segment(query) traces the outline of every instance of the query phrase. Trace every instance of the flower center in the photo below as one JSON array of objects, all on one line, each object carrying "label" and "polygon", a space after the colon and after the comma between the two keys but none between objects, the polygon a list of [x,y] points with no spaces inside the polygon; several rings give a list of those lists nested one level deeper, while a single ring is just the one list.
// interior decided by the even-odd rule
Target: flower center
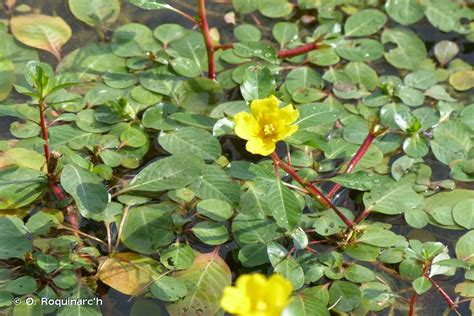
[{"label": "flower center", "polygon": [[257,312],[263,312],[267,311],[268,307],[266,302],[262,301],[258,301],[255,307]]},{"label": "flower center", "polygon": [[271,123],[269,124],[265,124],[263,130],[265,135],[267,136],[273,134],[274,130],[275,132],[275,127]]}]

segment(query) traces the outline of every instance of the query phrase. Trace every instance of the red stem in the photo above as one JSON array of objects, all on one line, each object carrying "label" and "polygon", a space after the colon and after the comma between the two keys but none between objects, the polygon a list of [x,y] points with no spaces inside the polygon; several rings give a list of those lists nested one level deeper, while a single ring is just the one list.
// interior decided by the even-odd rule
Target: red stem
[{"label": "red stem", "polygon": [[[280,58],[285,58],[292,57],[303,54],[309,52],[318,48],[318,44],[314,42],[315,43],[310,43],[304,44],[295,48],[290,49],[286,50],[281,50],[277,52],[277,56]],[[223,49],[228,49],[233,48],[233,44],[231,43],[227,43],[229,44],[223,44],[215,45],[213,46],[214,50]]]},{"label": "red stem", "polygon": [[366,209],[358,215],[354,221],[357,225],[359,223],[364,219],[370,214],[370,210]]},{"label": "red stem", "polygon": [[[58,201],[62,201],[66,199],[66,196],[60,186],[57,182],[52,165],[50,148],[49,143],[47,122],[45,117],[45,113],[46,105],[43,100],[39,102],[40,122],[41,132],[43,140],[44,146],[44,152],[46,163],[48,180],[50,189]],[[79,220],[76,212],[68,207],[66,216],[71,225],[75,230],[79,230]],[[76,237],[80,237],[76,231],[75,233]]]},{"label": "red stem", "polygon": [[316,45],[318,44],[314,42],[312,43],[308,43],[291,49],[278,51],[277,56],[280,58],[286,58],[293,57],[299,55],[301,55],[316,49],[318,45]]},{"label": "red stem", "polygon": [[415,291],[412,295],[410,302],[410,307],[408,316],[414,316],[415,314],[415,308],[418,295]]},{"label": "red stem", "polygon": [[[364,156],[365,155],[376,136],[374,132],[371,130],[354,156],[353,156],[344,172],[344,174],[350,173],[356,166]],[[340,184],[336,184],[329,192],[327,195],[328,198],[332,198],[335,193],[339,190],[341,186]]]},{"label": "red stem", "polygon": [[46,166],[49,167],[50,157],[50,151],[48,135],[47,125],[45,117],[45,108],[46,108],[45,104],[42,100],[40,103],[39,101],[40,122],[41,132],[43,140],[44,152],[46,162]]},{"label": "red stem", "polygon": [[451,299],[447,293],[427,274],[425,274],[424,277],[426,277],[432,284],[436,289],[440,295],[441,295],[448,305],[450,309],[454,309],[456,306],[455,302]]},{"label": "red stem", "polygon": [[198,0],[198,13],[199,11],[201,29],[205,42],[207,52],[208,62],[208,77],[213,80],[216,78],[215,69],[214,48],[209,30],[206,13],[205,4],[205,0]]},{"label": "red stem", "polygon": [[229,43],[231,44],[224,44],[214,45],[214,50],[222,49],[224,50],[233,48],[233,44]]},{"label": "red stem", "polygon": [[302,185],[323,205],[328,208],[331,208],[347,226],[351,229],[353,229],[353,224],[345,215],[340,212],[334,204],[320,191],[314,186],[299,176],[293,168],[282,161],[281,161],[276,152],[272,152],[272,158],[275,164],[279,166],[287,173],[296,181]]}]

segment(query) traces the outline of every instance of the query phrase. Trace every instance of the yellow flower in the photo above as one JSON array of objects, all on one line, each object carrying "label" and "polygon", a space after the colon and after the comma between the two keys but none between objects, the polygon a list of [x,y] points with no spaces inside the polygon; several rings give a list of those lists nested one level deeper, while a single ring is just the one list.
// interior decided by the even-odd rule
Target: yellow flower
[{"label": "yellow flower", "polygon": [[299,112],[290,104],[280,109],[279,106],[279,100],[273,95],[268,98],[252,101],[250,106],[251,114],[246,112],[241,112],[235,115],[235,133],[241,138],[247,140],[246,149],[253,154],[268,155],[272,153],[275,149],[277,142],[287,138],[293,134],[298,130],[298,126],[293,124],[299,116]]},{"label": "yellow flower", "polygon": [[240,276],[236,282],[236,286],[228,286],[224,289],[223,296],[220,303],[222,308],[229,313],[241,316],[279,316],[285,307],[288,305],[290,296],[292,292],[292,286],[290,282],[282,276],[278,274],[274,274],[268,279],[263,275],[254,273]]}]

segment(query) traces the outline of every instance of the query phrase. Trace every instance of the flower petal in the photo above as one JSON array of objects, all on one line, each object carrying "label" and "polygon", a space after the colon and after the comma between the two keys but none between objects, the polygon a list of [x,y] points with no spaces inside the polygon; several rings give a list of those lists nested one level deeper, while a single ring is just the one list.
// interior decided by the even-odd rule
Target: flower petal
[{"label": "flower petal", "polygon": [[254,154],[258,154],[263,156],[267,156],[271,154],[275,149],[275,143],[270,140],[255,137],[255,138],[250,139],[246,144],[246,150]]},{"label": "flower petal", "polygon": [[277,112],[279,107],[279,100],[273,95],[269,97],[264,99],[260,99],[252,101],[250,107],[252,115],[259,121],[263,118],[269,115],[269,114]]},{"label": "flower petal", "polygon": [[235,131],[236,135],[243,139],[249,140],[254,137],[258,134],[260,129],[258,123],[252,115],[246,112],[240,112],[234,116],[235,126]]},{"label": "flower petal", "polygon": [[278,274],[274,274],[269,278],[268,282],[268,286],[271,290],[271,296],[269,292],[266,299],[271,308],[275,313],[279,314],[285,306],[287,306],[289,302],[289,299],[293,289],[291,282],[290,282],[282,276]]},{"label": "flower petal", "polygon": [[245,314],[249,312],[251,307],[250,298],[240,289],[232,286],[228,286],[224,288],[223,295],[220,301],[221,307],[226,311],[232,314]]},{"label": "flower petal", "polygon": [[289,126],[281,127],[276,135],[276,139],[279,140],[283,140],[289,137],[295,133],[298,130],[299,126],[297,125],[293,125]]},{"label": "flower petal", "polygon": [[278,111],[278,115],[279,119],[284,120],[287,126],[295,122],[297,119],[299,115],[299,111],[293,108],[293,105],[289,104],[288,105],[284,107]]}]

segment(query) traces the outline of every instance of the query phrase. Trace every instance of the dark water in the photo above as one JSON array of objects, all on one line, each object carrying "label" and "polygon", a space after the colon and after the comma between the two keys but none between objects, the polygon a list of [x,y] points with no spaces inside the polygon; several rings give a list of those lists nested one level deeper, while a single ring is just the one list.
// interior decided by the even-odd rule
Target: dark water
[{"label": "dark water", "polygon": [[[65,19],[72,29],[73,36],[63,49],[61,55],[65,56],[75,49],[91,43],[101,41],[98,33],[88,26],[76,20],[67,7],[67,1],[61,0],[25,0],[17,3],[25,3],[31,6],[35,12],[51,15],[59,15]],[[457,57],[469,63],[474,65],[474,44],[467,41],[460,35],[456,33],[444,33],[432,27],[426,19],[410,27],[424,40],[431,57],[433,53],[433,47],[439,40],[450,40],[456,42],[460,47],[461,51]],[[121,10],[121,15],[115,26],[131,22],[139,22],[153,28],[164,23],[178,23],[189,28],[194,27],[189,21],[170,11],[144,11],[123,2]],[[388,220],[393,226],[396,233],[424,241],[440,241],[447,245],[451,251],[450,255],[454,256],[454,243],[465,232],[445,230],[432,226],[422,229],[414,229],[404,224],[400,217],[393,217]],[[135,301],[144,298],[135,298],[124,295],[110,288],[103,284],[99,284],[98,292],[104,300],[102,311],[104,315],[129,315]],[[225,22],[223,17],[225,13],[233,10],[231,1],[223,1],[216,0],[207,2],[208,18],[211,27],[218,27],[222,43],[232,42],[232,28]],[[422,315],[442,315],[447,306],[434,289],[418,298],[418,306],[423,308]],[[224,150],[232,158],[248,158],[246,152],[242,150],[244,143],[234,139],[227,139],[224,145]],[[455,277],[450,277],[448,281],[443,281],[442,277],[438,276],[439,283],[452,297],[456,297],[454,290],[454,286],[463,279],[463,273],[459,270]],[[232,271],[241,268],[233,258],[232,251],[234,245],[230,243],[221,247],[221,256],[226,259]],[[434,176],[439,179],[449,179],[449,169],[442,165],[427,158],[427,162],[432,167]],[[194,0],[185,1],[171,1],[174,6],[192,15],[198,15]],[[6,118],[0,118],[0,140],[12,138],[9,132],[9,125],[13,120]],[[271,25],[276,22],[256,14],[256,18],[263,24],[259,27],[265,36],[271,36]],[[58,62],[51,54],[39,51],[40,60],[55,66]],[[378,315],[405,315],[406,312],[395,311],[389,308]],[[468,302],[460,304],[460,312],[464,315],[470,315]],[[237,25],[246,22],[255,25],[255,21],[250,15],[246,15],[243,21],[237,21]],[[155,310],[154,315],[167,315],[164,306],[160,304],[161,311]],[[11,98],[16,101],[25,100],[24,98],[14,93]],[[309,36],[316,24],[309,24],[307,31]],[[401,288],[409,288],[410,284],[399,284]],[[111,37],[112,29],[106,33],[106,39]],[[391,72],[397,70],[385,68],[384,72]],[[101,228],[97,227],[97,234],[102,235]],[[407,302],[400,301],[396,303],[407,306]],[[210,251],[210,247],[201,251]],[[5,18],[5,16],[0,13],[0,18]],[[152,301],[159,304],[156,299]]]}]

